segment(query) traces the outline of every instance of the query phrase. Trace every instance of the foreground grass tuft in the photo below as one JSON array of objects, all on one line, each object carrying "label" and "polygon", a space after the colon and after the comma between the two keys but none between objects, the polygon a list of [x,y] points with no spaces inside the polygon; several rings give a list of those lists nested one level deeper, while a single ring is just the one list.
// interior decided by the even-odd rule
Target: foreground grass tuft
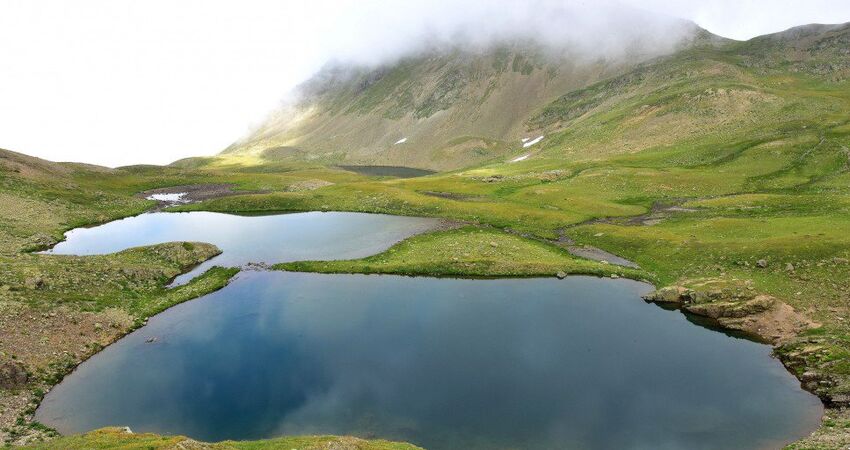
[{"label": "foreground grass tuft", "polygon": [[79,435],[59,438],[50,442],[25,447],[32,450],[90,450],[107,449],[140,450],[200,449],[219,450],[264,450],[268,449],[317,450],[342,449],[349,450],[414,450],[420,448],[411,444],[394,442],[383,440],[368,440],[350,437],[326,436],[306,436],[286,437],[257,441],[226,441],[215,443],[203,443],[181,436],[163,436],[149,433],[135,434],[121,428],[106,428]]}]

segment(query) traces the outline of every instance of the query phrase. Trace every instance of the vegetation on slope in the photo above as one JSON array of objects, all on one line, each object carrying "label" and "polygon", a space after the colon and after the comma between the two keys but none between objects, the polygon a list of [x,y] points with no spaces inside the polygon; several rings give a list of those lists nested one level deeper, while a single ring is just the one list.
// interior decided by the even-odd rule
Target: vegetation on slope
[{"label": "vegetation on slope", "polygon": [[504,158],[519,147],[520,139],[527,136],[524,121],[538,109],[564,93],[623,72],[635,64],[668,51],[637,45],[633,52],[616,58],[585,54],[528,41],[504,42],[486,49],[437,47],[380,68],[330,67],[300,88],[300,102],[277,111],[259,129],[225,151],[226,155],[251,155],[287,161],[317,161],[327,164],[375,164],[398,165],[443,170],[454,169]]}]

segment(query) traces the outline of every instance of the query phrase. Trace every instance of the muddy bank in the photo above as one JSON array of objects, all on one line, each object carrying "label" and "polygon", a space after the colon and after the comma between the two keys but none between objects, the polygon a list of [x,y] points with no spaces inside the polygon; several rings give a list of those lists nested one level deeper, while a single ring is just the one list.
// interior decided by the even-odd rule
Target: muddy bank
[{"label": "muddy bank", "polygon": [[535,240],[560,247],[566,250],[573,255],[582,258],[600,262],[607,264],[611,264],[629,268],[640,269],[640,266],[634,262],[594,246],[588,245],[577,245],[570,237],[565,234],[565,230],[558,230],[558,239],[547,239],[528,233],[523,233],[505,227],[504,231],[522,237]]},{"label": "muddy bank", "polygon": [[639,265],[631,261],[601,249],[593,246],[587,245],[580,246],[578,245],[565,245],[564,248],[572,255],[587,259],[631,268],[640,269]]},{"label": "muddy bank", "polygon": [[664,202],[654,202],[650,208],[649,212],[640,215],[620,217],[605,217],[584,221],[571,226],[574,227],[585,225],[600,224],[608,224],[632,226],[655,226],[676,213],[694,213],[700,211],[697,209],[679,206],[690,199],[671,199]]},{"label": "muddy bank", "polygon": [[234,190],[234,184],[199,184],[195,185],[190,185],[176,186],[160,188],[144,191],[136,195],[138,197],[158,201],[156,210],[160,210],[166,207],[179,204],[194,203],[216,198],[237,195],[245,195],[266,193],[270,192],[265,190],[245,191],[240,191]]}]

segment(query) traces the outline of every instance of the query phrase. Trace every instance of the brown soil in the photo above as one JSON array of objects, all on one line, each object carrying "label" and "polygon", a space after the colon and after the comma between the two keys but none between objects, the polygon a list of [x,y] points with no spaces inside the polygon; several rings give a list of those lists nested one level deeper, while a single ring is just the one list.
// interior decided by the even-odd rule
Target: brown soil
[{"label": "brown soil", "polygon": [[697,212],[697,209],[681,207],[680,204],[686,200],[682,199],[673,199],[665,203],[657,202],[653,203],[649,212],[644,214],[620,218],[616,217],[593,219],[573,226],[600,223],[636,226],[654,226],[666,219],[673,213],[688,213]]},{"label": "brown soil", "polygon": [[570,254],[587,259],[633,268],[640,268],[637,264],[631,261],[596,247],[587,245],[583,246],[571,245],[564,246]]},{"label": "brown soil", "polygon": [[[136,197],[145,198],[155,194],[170,194],[185,193],[186,195],[181,198],[181,203],[193,203],[215,198],[236,195],[246,195],[253,194],[266,193],[269,191],[237,191],[233,189],[234,185],[230,184],[200,184],[196,185],[190,185],[176,186],[154,189],[139,193]],[[173,202],[159,201],[156,209],[160,209],[174,204]]]},{"label": "brown soil", "polygon": [[[127,333],[133,323],[132,318],[125,312],[115,309],[109,309],[102,312],[83,312],[61,307],[48,311],[36,310],[17,302],[2,302],[0,308],[0,360],[19,365],[28,371],[31,379],[33,370],[49,377],[51,371],[61,371],[68,366],[74,366]],[[0,389],[0,442],[6,442],[11,437],[9,433],[22,413],[39,401],[29,384],[16,389]],[[32,431],[24,439],[36,438],[38,433]],[[45,390],[50,386],[40,386]]]}]

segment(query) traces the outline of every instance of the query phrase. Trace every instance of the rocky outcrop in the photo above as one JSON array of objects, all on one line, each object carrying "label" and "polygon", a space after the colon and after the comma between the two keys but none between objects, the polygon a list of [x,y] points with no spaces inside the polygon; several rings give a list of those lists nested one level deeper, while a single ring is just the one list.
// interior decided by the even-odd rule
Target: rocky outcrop
[{"label": "rocky outcrop", "polygon": [[844,346],[842,342],[833,342],[828,336],[802,336],[776,347],[775,353],[787,368],[799,378],[802,386],[822,399],[826,405],[835,408],[850,408],[850,378],[840,366],[840,359],[836,358],[836,350],[840,353],[844,351]]},{"label": "rocky outcrop", "polygon": [[774,345],[774,353],[779,359],[800,381],[803,388],[821,398],[828,407],[835,408],[850,408],[850,378],[840,366],[846,346],[827,333],[819,333],[817,329],[820,325],[808,319],[787,304],[772,296],[756,293],[751,282],[716,280],[689,282],[678,285],[661,288],[645,296],[647,302],[677,304],[684,311],[716,320],[719,325],[728,329],[742,331]]},{"label": "rocky outcrop", "polygon": [[678,285],[661,288],[645,296],[646,301],[658,303],[678,304],[683,311],[716,320],[722,327],[747,333],[773,344],[785,343],[803,331],[816,325],[790,306],[769,295],[757,294],[749,282],[718,280],[709,280],[694,283],[688,286]]}]

